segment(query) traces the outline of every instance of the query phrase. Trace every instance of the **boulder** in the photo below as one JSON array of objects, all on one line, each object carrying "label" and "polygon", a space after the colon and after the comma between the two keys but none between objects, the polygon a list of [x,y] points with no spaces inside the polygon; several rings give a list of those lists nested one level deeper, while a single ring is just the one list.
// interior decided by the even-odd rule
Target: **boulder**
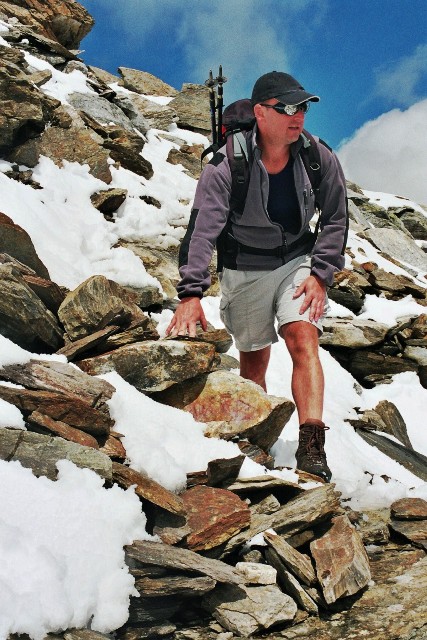
[{"label": "boulder", "polygon": [[53,352],[63,345],[63,333],[55,316],[43,303],[11,264],[0,264],[0,333],[23,348],[35,352]]},{"label": "boulder", "polygon": [[168,131],[169,127],[179,119],[175,110],[166,105],[162,105],[138,94],[133,93],[124,95],[118,94],[114,99],[114,103],[121,108],[136,128],[143,132],[151,128]]},{"label": "boulder", "polygon": [[178,91],[158,78],[147,72],[135,69],[124,67],[119,67],[118,70],[122,78],[122,82],[124,87],[129,90],[141,94],[157,96],[176,96]]},{"label": "boulder", "polygon": [[36,273],[35,274],[45,279],[50,280],[50,276],[48,270],[39,257],[29,234],[21,227],[13,222],[11,218],[0,212],[0,252],[7,254],[24,264]]},{"label": "boulder", "polygon": [[[7,72],[4,68],[0,67],[0,152],[6,154],[14,150],[15,146],[19,145],[33,137],[39,135],[45,128],[47,122],[52,119],[54,110],[60,105],[59,101],[44,95],[24,74],[20,74],[16,77]],[[36,166],[31,164],[22,163],[28,166]],[[9,156],[13,160],[14,152]]]},{"label": "boulder", "polygon": [[67,294],[58,311],[58,315],[68,335],[71,340],[78,340],[104,328],[110,324],[120,325],[143,320],[149,320],[135,302],[136,296],[132,296],[128,291],[113,281],[109,280],[104,276],[96,275],[87,279],[74,290]]},{"label": "boulder", "polygon": [[294,404],[291,400],[267,395],[260,386],[228,371],[216,371],[177,386],[155,397],[160,401],[191,413],[198,422],[210,423],[204,433],[210,437],[220,437],[226,439],[232,439],[237,436],[244,438],[264,450],[268,450],[275,443],[294,410]]},{"label": "boulder", "polygon": [[209,134],[211,128],[209,108],[208,109],[209,99],[209,89],[203,85],[189,84],[183,84],[181,92],[169,103],[169,107],[174,109],[179,117],[178,126],[199,132],[205,135]]},{"label": "boulder", "polygon": [[93,376],[115,371],[140,391],[151,393],[163,390],[182,381],[210,370],[215,362],[215,349],[212,345],[205,343],[187,343],[183,341],[168,340],[148,341],[137,343],[121,347],[112,352],[91,358],[84,359],[76,363],[82,370]]},{"label": "boulder", "polygon": [[99,95],[90,93],[85,93],[73,92],[67,97],[67,101],[78,111],[81,111],[90,116],[100,124],[109,124],[114,123],[126,130],[133,132],[134,126],[129,119],[120,108],[113,103]]},{"label": "boulder", "polygon": [[55,39],[69,49],[78,48],[80,42],[89,32],[94,24],[94,20],[83,6],[74,0],[48,0],[44,2],[37,0],[20,0],[16,2],[10,0],[0,1],[0,15],[7,17],[15,17],[24,25],[30,26],[35,32],[39,32],[50,38]]},{"label": "boulder", "polygon": [[64,159],[70,162],[77,162],[82,165],[88,164],[90,168],[90,174],[108,184],[112,181],[108,162],[109,154],[107,150],[103,148],[103,139],[93,131],[76,125],[68,128],[57,126],[50,126],[44,131],[43,135],[14,148],[9,157],[12,161],[34,168],[38,163],[40,155],[46,156],[53,160],[60,167]]}]

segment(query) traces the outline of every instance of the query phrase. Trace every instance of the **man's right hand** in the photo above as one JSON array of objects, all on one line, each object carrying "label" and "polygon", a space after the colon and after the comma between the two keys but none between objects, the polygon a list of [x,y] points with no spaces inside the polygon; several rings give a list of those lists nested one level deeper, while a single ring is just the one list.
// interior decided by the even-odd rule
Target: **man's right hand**
[{"label": "man's right hand", "polygon": [[199,297],[189,297],[181,300],[169,325],[166,330],[166,335],[177,336],[183,336],[196,337],[197,322],[200,322],[203,330],[207,331],[207,323],[203,309]]}]

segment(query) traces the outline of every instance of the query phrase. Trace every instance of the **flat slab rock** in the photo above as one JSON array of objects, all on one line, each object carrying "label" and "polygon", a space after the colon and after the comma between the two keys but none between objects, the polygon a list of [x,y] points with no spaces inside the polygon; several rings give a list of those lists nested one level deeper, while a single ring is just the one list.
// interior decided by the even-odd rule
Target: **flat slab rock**
[{"label": "flat slab rock", "polygon": [[112,481],[112,463],[109,457],[94,448],[83,446],[57,437],[53,437],[21,430],[0,429],[0,459],[8,461],[17,460],[25,467],[30,468],[36,476],[45,476],[52,480],[56,480],[57,474],[56,464],[59,460],[68,459],[79,467],[91,469],[107,480]]},{"label": "flat slab rock", "polygon": [[137,541],[126,547],[127,561],[128,565],[136,566],[141,565],[152,565],[185,571],[189,571],[208,576],[219,582],[231,584],[242,584],[244,581],[244,577],[232,567],[219,560],[206,558],[190,550],[174,547],[160,543],[148,541]]},{"label": "flat slab rock", "polygon": [[210,549],[220,545],[239,531],[249,526],[251,515],[248,506],[236,495],[228,490],[200,485],[190,489],[181,495],[188,517],[188,524],[191,530],[186,539],[186,546],[190,549],[197,551]]},{"label": "flat slab rock", "polygon": [[427,519],[427,501],[420,498],[405,498],[395,501],[391,506],[391,514],[393,518],[401,520],[422,520]]},{"label": "flat slab rock", "polygon": [[325,600],[329,605],[341,597],[353,595],[365,587],[371,579],[369,560],[360,536],[345,514],[332,519],[332,527],[320,538],[311,542],[310,549],[315,561],[317,576],[321,586]]},{"label": "flat slab rock", "polygon": [[270,628],[282,623],[293,620],[297,612],[297,606],[290,596],[283,593],[277,585],[253,586],[243,586],[238,587],[226,585],[216,589],[203,599],[203,607],[210,611],[222,626],[239,636],[249,637],[253,634]]}]

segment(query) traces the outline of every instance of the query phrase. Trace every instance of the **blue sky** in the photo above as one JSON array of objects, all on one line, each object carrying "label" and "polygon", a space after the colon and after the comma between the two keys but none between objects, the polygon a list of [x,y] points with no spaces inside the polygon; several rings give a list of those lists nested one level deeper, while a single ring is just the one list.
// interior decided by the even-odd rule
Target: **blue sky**
[{"label": "blue sky", "polygon": [[409,108],[427,99],[427,0],[79,0],[97,22],[92,31],[81,43],[84,62],[116,73],[120,65],[150,72],[179,90],[184,82],[204,83],[211,67],[216,75],[220,63],[228,80],[224,90],[225,103],[249,96],[254,82],[261,74],[275,69],[291,73],[310,91],[321,96],[320,103],[313,105],[306,119],[306,127],[323,138],[336,149],[368,123],[394,110],[407,113],[398,126],[408,128],[408,135],[422,137],[421,132],[411,131]]}]

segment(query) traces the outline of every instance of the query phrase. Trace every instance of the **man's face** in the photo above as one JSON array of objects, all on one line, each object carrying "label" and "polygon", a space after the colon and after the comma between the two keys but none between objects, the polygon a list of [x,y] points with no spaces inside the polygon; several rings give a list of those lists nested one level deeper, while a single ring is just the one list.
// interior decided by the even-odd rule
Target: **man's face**
[{"label": "man's face", "polygon": [[262,105],[275,105],[280,103],[276,98],[271,98],[255,106],[255,112],[261,133],[281,140],[286,144],[291,144],[297,140],[301,134],[304,127],[304,122],[305,114],[299,110],[292,116],[280,113],[271,108]]}]

